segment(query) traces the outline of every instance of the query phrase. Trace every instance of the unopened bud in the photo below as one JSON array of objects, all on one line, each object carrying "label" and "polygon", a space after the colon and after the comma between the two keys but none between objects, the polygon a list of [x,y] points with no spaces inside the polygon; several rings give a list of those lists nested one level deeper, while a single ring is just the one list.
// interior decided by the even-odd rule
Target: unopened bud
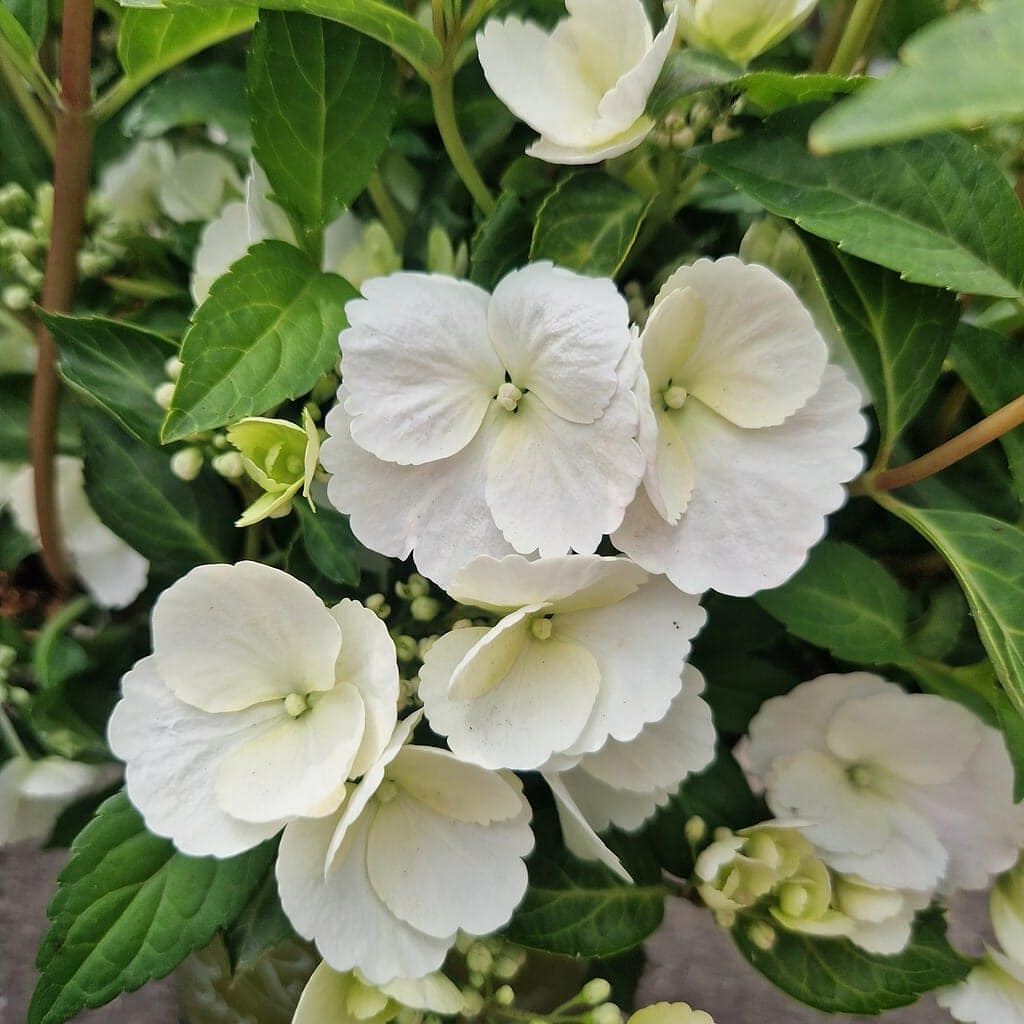
[{"label": "unopened bud", "polygon": [[432,620],[437,616],[441,609],[441,603],[436,599],[429,596],[418,596],[411,601],[410,612],[414,620],[421,622],[428,622]]},{"label": "unopened bud", "polygon": [[179,357],[175,355],[168,358],[164,364],[164,370],[168,378],[172,381],[176,381],[180,375],[183,365]]},{"label": "unopened bud", "polygon": [[154,400],[161,408],[166,410],[170,408],[175,390],[175,384],[169,381],[161,384],[154,390],[153,395]]},{"label": "unopened bud", "polygon": [[611,985],[606,979],[600,978],[595,978],[585,984],[580,993],[580,997],[583,1002],[590,1006],[597,1006],[605,1002],[611,994]]},{"label": "unopened bud", "polygon": [[423,638],[418,641],[418,656],[420,660],[424,660],[431,649],[439,638],[436,634]]},{"label": "unopened bud", "polygon": [[[245,473],[242,456],[237,451],[227,451],[214,456],[211,465],[218,474],[227,479],[240,479]],[[166,385],[172,387],[174,385]]]},{"label": "unopened bud", "polygon": [[401,662],[409,662],[416,658],[418,654],[418,643],[416,639],[407,635],[400,635],[394,639],[398,660]]},{"label": "unopened bud", "polygon": [[765,921],[755,921],[748,929],[747,934],[748,938],[753,945],[764,952],[768,952],[773,949],[777,939],[777,935],[775,929]]},{"label": "unopened bud", "polygon": [[618,1006],[612,1003],[605,1003],[596,1007],[587,1014],[584,1018],[589,1024],[621,1024],[622,1020],[622,1013]]},{"label": "unopened bud", "polygon": [[462,992],[463,1002],[462,1015],[468,1018],[475,1018],[481,1013],[484,1007],[484,1001],[482,995],[477,991],[471,988],[465,988]]},{"label": "unopened bud", "polygon": [[520,965],[514,958],[504,955],[496,959],[492,968],[492,975],[499,980],[509,980],[515,977],[519,973]]},{"label": "unopened bud", "polygon": [[452,630],[471,627],[473,624],[472,620],[468,618],[461,618],[452,623]]},{"label": "unopened bud", "polygon": [[493,959],[491,952],[483,943],[475,943],[469,950],[466,956],[467,966],[472,971],[487,975],[492,967]]},{"label": "unopened bud", "polygon": [[693,846],[702,841],[707,834],[707,825],[704,819],[699,816],[693,816],[688,818],[685,824],[684,829],[685,836],[689,844]]},{"label": "unopened bud", "polygon": [[203,454],[198,448],[190,446],[180,449],[171,456],[170,467],[173,474],[183,481],[193,481],[199,474],[203,465]]},{"label": "unopened bud", "polygon": [[33,303],[33,292],[27,287],[20,284],[13,284],[4,287],[0,295],[5,306],[13,311],[19,312],[28,309]]},{"label": "unopened bud", "polygon": [[515,993],[511,986],[505,984],[496,990],[493,997],[495,1002],[500,1006],[510,1006],[514,1003],[515,997]]}]

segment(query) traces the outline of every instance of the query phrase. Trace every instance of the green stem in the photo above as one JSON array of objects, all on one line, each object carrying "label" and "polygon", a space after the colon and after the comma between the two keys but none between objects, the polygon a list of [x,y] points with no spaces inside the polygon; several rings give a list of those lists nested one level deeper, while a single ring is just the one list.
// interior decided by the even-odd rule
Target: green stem
[{"label": "green stem", "polygon": [[452,70],[448,58],[445,62],[430,78],[430,88],[436,122],[445,148],[456,171],[477,204],[488,215],[494,210],[496,203],[487,186],[484,182],[464,142],[458,127],[455,113]]},{"label": "green stem", "polygon": [[81,595],[63,606],[53,617],[48,620],[39,633],[33,651],[33,669],[37,682],[43,685],[47,684],[46,673],[46,666],[51,648],[69,627],[76,621],[91,607],[92,601],[87,595]]},{"label": "green stem", "polygon": [[884,0],[857,0],[828,69],[829,73],[844,76],[850,75],[862,55],[882,7]]},{"label": "green stem", "polygon": [[29,89],[18,70],[12,66],[0,54],[0,75],[36,137],[52,160],[56,151],[56,141],[55,130],[51,117]]},{"label": "green stem", "polygon": [[28,753],[5,711],[0,706],[0,733],[5,741],[11,754],[16,757],[28,757]]},{"label": "green stem", "polygon": [[406,228],[401,211],[388,190],[378,170],[370,176],[367,188],[370,197],[381,219],[397,250],[401,252],[403,248],[406,234]]}]

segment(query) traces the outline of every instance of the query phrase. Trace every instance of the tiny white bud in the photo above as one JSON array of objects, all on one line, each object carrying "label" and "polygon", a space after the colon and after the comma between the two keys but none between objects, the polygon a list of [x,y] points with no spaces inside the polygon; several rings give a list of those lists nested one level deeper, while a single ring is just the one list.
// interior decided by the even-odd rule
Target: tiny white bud
[{"label": "tiny white bud", "polygon": [[201,450],[195,447],[189,446],[176,451],[171,457],[170,462],[171,471],[175,476],[184,481],[192,481],[198,476],[202,468],[204,459]]},{"label": "tiny white bud", "polygon": [[386,602],[386,598],[384,594],[378,592],[370,595],[365,600],[365,606],[372,611],[378,612],[380,608],[384,606]]},{"label": "tiny white bud", "polygon": [[[211,465],[218,474],[228,479],[238,479],[244,475],[244,464],[240,453],[233,451],[221,453],[213,457]],[[166,385],[172,387],[174,385]]]},{"label": "tiny white bud", "polygon": [[460,629],[470,627],[474,624],[470,618],[462,618],[455,621],[452,625],[452,629]]},{"label": "tiny white bud", "polygon": [[516,410],[519,402],[522,397],[522,391],[510,382],[505,382],[499,388],[496,396],[496,400],[499,405],[507,411],[512,412]]},{"label": "tiny white bud", "polygon": [[309,704],[305,696],[297,692],[292,692],[287,695],[284,702],[285,711],[291,718],[298,718],[309,709]]},{"label": "tiny white bud", "polygon": [[418,642],[418,655],[421,660],[425,659],[430,650],[440,637],[437,634],[422,638]]},{"label": "tiny white bud", "polygon": [[618,1006],[612,1003],[604,1003],[591,1011],[583,1018],[591,1024],[621,1024],[622,1018],[622,1013]]},{"label": "tiny white bud", "polygon": [[611,993],[611,985],[606,979],[600,978],[595,978],[585,984],[580,993],[580,997],[582,1001],[591,1006],[597,1006],[607,1001]]},{"label": "tiny white bud", "polygon": [[693,816],[687,819],[684,827],[684,831],[686,838],[690,845],[695,845],[703,840],[707,834],[707,825],[704,819],[699,816]]},{"label": "tiny white bud", "polygon": [[519,973],[520,965],[513,957],[502,955],[495,960],[492,970],[492,975],[499,980],[509,980],[515,977]]},{"label": "tiny white bud", "polygon": [[479,1015],[482,1011],[484,1007],[484,1001],[482,995],[478,992],[471,988],[466,988],[462,990],[463,1004],[462,1015],[469,1018],[473,1018]]},{"label": "tiny white bud", "polygon": [[399,662],[407,662],[412,660],[417,657],[418,651],[418,643],[416,639],[407,635],[398,635],[394,640],[397,655]]},{"label": "tiny white bud", "polygon": [[467,965],[470,971],[486,974],[490,971],[493,961],[492,955],[489,949],[483,943],[475,943],[469,950],[466,956]]},{"label": "tiny white bud", "polygon": [[164,362],[164,369],[168,378],[173,381],[177,380],[184,365],[177,356],[171,356]]},{"label": "tiny white bud", "polygon": [[767,952],[771,951],[776,943],[777,937],[775,930],[766,921],[756,921],[750,925],[747,933],[748,937],[752,944],[762,951]]},{"label": "tiny white bud", "polygon": [[161,384],[154,390],[153,397],[156,403],[163,409],[169,409],[172,401],[175,389],[175,384],[169,381]]},{"label": "tiny white bud", "polygon": [[688,396],[688,392],[684,387],[677,385],[673,385],[665,390],[662,395],[665,406],[670,409],[677,410],[682,408],[685,403]]},{"label": "tiny white bud", "polygon": [[428,622],[435,618],[441,609],[440,602],[435,598],[428,596],[418,596],[413,599],[410,606],[410,612],[414,620],[422,622]]},{"label": "tiny white bud", "polygon": [[407,579],[407,586],[409,595],[413,598],[429,594],[430,585],[428,580],[418,573],[414,573]]},{"label": "tiny white bud", "polygon": [[506,984],[496,990],[493,997],[496,1003],[500,1006],[511,1006],[515,999],[515,993],[511,986]]},{"label": "tiny white bud", "polygon": [[4,287],[0,296],[4,305],[11,310],[18,312],[28,309],[33,303],[33,293],[28,287],[18,284],[13,284]]},{"label": "tiny white bud", "polygon": [[530,627],[532,635],[537,639],[543,641],[549,639],[552,634],[552,620],[547,617],[543,617],[532,620]]}]

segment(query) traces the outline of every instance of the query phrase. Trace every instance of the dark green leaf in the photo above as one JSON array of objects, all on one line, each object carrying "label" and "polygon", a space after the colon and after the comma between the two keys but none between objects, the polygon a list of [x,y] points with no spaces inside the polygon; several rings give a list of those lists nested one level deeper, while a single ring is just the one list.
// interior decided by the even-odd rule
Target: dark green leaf
[{"label": "dark green leaf", "polygon": [[[972,965],[951,947],[946,937],[946,923],[941,909],[933,908],[919,915],[909,944],[900,954],[889,956],[867,953],[846,939],[820,938],[788,932],[775,925],[770,917],[754,914],[742,915],[731,933],[740,952],[754,967],[780,989],[802,1002],[825,1012],[876,1015],[886,1010],[913,1004],[924,993],[963,980]],[[766,952],[750,940],[749,931],[754,923],[770,925],[776,935],[773,947]]]},{"label": "dark green leaf", "polygon": [[[28,461],[29,418],[31,401],[32,377],[26,374],[0,374],[0,461],[23,463]],[[77,452],[79,445],[77,431],[69,413],[66,403],[62,403],[58,426],[57,449],[62,453],[69,454]]]},{"label": "dark green leaf", "polygon": [[938,378],[960,313],[954,295],[902,281],[896,274],[844,254],[830,246],[805,236],[808,250],[818,270],[835,322],[873,397],[881,429],[883,446],[889,450],[926,400]]},{"label": "dark green leaf", "polygon": [[2,0],[2,4],[19,22],[35,48],[39,48],[45,33],[48,14],[48,6],[46,0]]},{"label": "dark green leaf", "polygon": [[772,114],[800,104],[823,102],[838,94],[844,94],[857,90],[862,83],[862,79],[826,74],[790,74],[778,71],[757,71],[746,74],[734,84],[762,114]]},{"label": "dark green leaf", "polygon": [[251,966],[265,953],[294,935],[294,931],[283,911],[278,894],[274,864],[270,864],[262,881],[225,935],[225,942],[234,972],[243,970]]},{"label": "dark green leaf", "polygon": [[31,191],[39,181],[47,179],[50,173],[48,157],[19,111],[6,103],[0,94],[0,139],[4,139],[0,151],[0,181],[16,183]]},{"label": "dark green leaf", "polygon": [[97,317],[80,317],[40,314],[54,336],[60,353],[60,369],[65,380],[76,390],[99,404],[126,430],[138,439],[157,446],[164,413],[154,398],[154,390],[167,380],[165,362],[177,352],[173,345],[161,336],[123,322]]},{"label": "dark green leaf", "polygon": [[742,69],[724,58],[699,50],[685,48],[670,54],[664,65],[648,101],[648,110],[653,118],[662,118],[678,100],[710,88],[733,83],[742,76]]},{"label": "dark green leaf", "polygon": [[60,876],[58,891],[48,909],[51,926],[38,953],[40,976],[28,1014],[29,1024],[60,1024],[84,1009],[102,1006],[121,993],[136,990],[149,980],[166,976],[191,952],[206,945],[218,930],[232,924],[263,876],[275,850],[271,843],[227,860],[187,857],[177,852],[169,841],[150,835],[124,793],[108,799],[73,843],[71,860]]},{"label": "dark green leaf", "polygon": [[1024,297],[1024,211],[999,166],[985,151],[952,133],[833,157],[816,157],[806,147],[807,130],[821,108],[811,104],[779,113],[740,138],[701,149],[700,156],[707,166],[777,215],[793,219],[807,231],[839,243],[844,251],[898,271],[909,281],[970,293],[1016,298]]},{"label": "dark green leaf", "polygon": [[528,262],[532,236],[532,226],[531,205],[512,192],[504,192],[498,199],[495,209],[480,225],[473,239],[470,280],[489,291],[508,273]]},{"label": "dark green leaf", "polygon": [[36,550],[36,544],[18,529],[7,512],[0,510],[0,572],[11,573],[25,558]]},{"label": "dark green leaf", "polygon": [[338,360],[338,333],[345,327],[344,304],[358,293],[341,277],[321,273],[302,252],[279,241],[265,241],[254,247],[212,286],[209,296],[197,310],[180,350],[183,367],[163,430],[165,443],[266,411],[306,392]]},{"label": "dark green leaf", "polygon": [[567,177],[550,193],[539,208],[534,226],[530,260],[551,260],[555,265],[593,276],[614,276],[627,256],[636,238],[648,205],[646,200],[624,184],[597,171],[585,171]]},{"label": "dark green leaf", "polygon": [[351,28],[307,15],[264,11],[257,26],[248,65],[248,88],[251,107],[255,157],[268,176],[276,199],[294,212],[308,231],[316,232],[332,220],[363,190],[386,145],[394,113],[395,65],[386,47]]},{"label": "dark green leaf", "polygon": [[693,661],[708,681],[704,696],[712,710],[717,731],[738,735],[745,732],[750,721],[765,700],[788,692],[801,681],[792,671],[782,668],[765,658],[754,655],[737,653],[721,653]]},{"label": "dark green leaf", "polygon": [[819,152],[836,152],[897,141],[945,129],[970,129],[1001,120],[1024,119],[1024,6],[1016,0],[1006,0],[979,10],[966,10],[928,26],[906,43],[900,54],[904,67],[824,115],[811,131],[811,142]]},{"label": "dark green leaf", "polygon": [[198,564],[232,560],[239,541],[232,524],[236,506],[230,488],[210,470],[188,483],[172,474],[167,453],[152,448],[119,431],[114,421],[97,409],[80,409],[85,459],[85,484],[88,500],[103,522],[150,562],[156,574],[176,577]]},{"label": "dark green leaf", "polygon": [[347,517],[329,508],[321,507],[314,513],[305,502],[300,501],[295,505],[299,518],[303,543],[311,560],[318,570],[334,582],[354,587],[358,586],[361,574],[357,556],[359,545],[351,531]]},{"label": "dark green leaf", "polygon": [[34,63],[36,56],[36,47],[26,28],[5,1],[0,3],[0,37],[7,45],[13,56],[23,68],[27,65]]}]

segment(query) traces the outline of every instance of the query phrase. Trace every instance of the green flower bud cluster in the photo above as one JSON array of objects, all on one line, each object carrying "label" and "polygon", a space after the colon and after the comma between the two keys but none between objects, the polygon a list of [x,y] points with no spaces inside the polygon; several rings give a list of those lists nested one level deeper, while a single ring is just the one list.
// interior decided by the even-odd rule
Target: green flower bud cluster
[{"label": "green flower bud cluster", "polygon": [[456,949],[465,959],[467,984],[463,989],[464,1008],[463,1013],[464,1018],[486,1021],[500,1018],[500,1010],[514,1006],[516,994],[511,982],[518,976],[526,961],[526,954],[524,950],[496,936],[479,939],[461,933],[456,942]]}]

